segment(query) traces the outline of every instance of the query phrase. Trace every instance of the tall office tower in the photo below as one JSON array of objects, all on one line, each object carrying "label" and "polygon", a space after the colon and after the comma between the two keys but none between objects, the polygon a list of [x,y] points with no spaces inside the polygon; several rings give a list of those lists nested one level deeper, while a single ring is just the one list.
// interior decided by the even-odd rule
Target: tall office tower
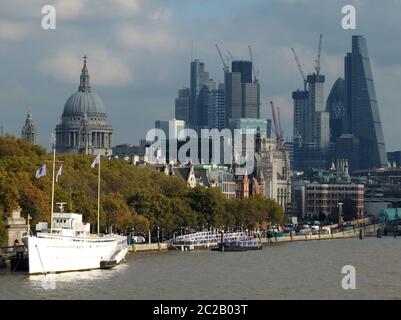
[{"label": "tall office tower", "polygon": [[36,138],[37,134],[36,127],[33,121],[31,112],[29,109],[27,116],[26,121],[25,119],[25,124],[22,130],[22,138],[28,141],[33,144],[36,144]]},{"label": "tall office tower", "polygon": [[202,119],[204,119],[204,108],[207,108],[207,104],[203,104],[203,100],[200,98],[200,94],[203,88],[209,79],[209,73],[205,71],[205,64],[197,59],[191,62],[190,79],[191,103],[189,117],[189,126],[192,128],[197,129],[202,126]]},{"label": "tall office tower", "polygon": [[366,169],[384,167],[387,165],[386,151],[383,133],[377,101],[373,77],[371,69],[366,40],[362,35],[352,36],[352,52],[347,54],[345,58],[345,68],[346,116],[346,123],[350,133],[359,139],[359,164],[358,169]]},{"label": "tall office tower", "polygon": [[225,125],[226,128],[229,128],[230,123],[230,119],[237,119],[242,117],[242,100],[241,77],[241,73],[237,72],[226,72],[225,75]]},{"label": "tall office tower", "polygon": [[258,82],[254,82],[252,83],[241,83],[242,94],[242,118],[260,118],[260,86]]},{"label": "tall office tower", "polygon": [[190,122],[189,121],[190,101],[190,89],[188,88],[184,88],[178,91],[178,96],[175,100],[175,118],[178,120],[182,120],[186,123]]},{"label": "tall office tower", "polygon": [[302,91],[298,90],[292,93],[292,97],[294,102],[294,106],[293,119],[294,120],[293,129],[294,140],[297,139],[298,143],[302,143],[303,139],[306,141],[310,141],[312,137],[307,137],[307,134],[309,134],[308,127],[312,121],[308,117],[312,113],[308,112],[309,104],[309,92],[306,90]]},{"label": "tall office tower", "polygon": [[232,72],[237,72],[241,73],[241,83],[252,83],[252,62],[250,61],[246,61],[242,60],[240,61],[236,60],[238,61],[232,61]]},{"label": "tall office tower", "polygon": [[217,129],[221,130],[225,128],[225,97],[224,84],[219,83],[217,89],[211,90],[209,94],[208,117],[208,128],[211,129],[217,128]]},{"label": "tall office tower", "polygon": [[346,131],[344,126],[345,116],[345,84],[344,79],[338,78],[334,84],[327,99],[326,104],[326,110],[330,115],[330,142],[335,142],[338,137],[339,137]]},{"label": "tall office tower", "polygon": [[307,76],[309,104],[309,111],[308,119],[311,119],[311,125],[306,124],[307,132],[306,137],[312,139],[309,141],[303,141],[306,142],[310,142],[322,148],[327,148],[329,144],[329,113],[324,111],[324,97],[323,99],[324,92],[324,88],[325,76],[318,74],[313,74]]}]

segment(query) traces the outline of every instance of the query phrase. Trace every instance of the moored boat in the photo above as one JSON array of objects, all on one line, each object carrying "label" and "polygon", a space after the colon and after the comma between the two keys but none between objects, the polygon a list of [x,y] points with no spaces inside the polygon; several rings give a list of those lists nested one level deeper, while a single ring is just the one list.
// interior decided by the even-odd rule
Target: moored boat
[{"label": "moored boat", "polygon": [[[45,228],[41,230],[35,235],[24,236],[22,240],[28,249],[29,265],[29,274],[35,274],[57,272],[76,271],[96,269],[102,268],[107,265],[109,267],[116,265],[123,261],[128,251],[127,237],[113,234],[107,235],[90,235],[90,223],[82,223],[82,215],[75,213],[68,213],[61,212],[53,214],[53,227],[51,232]],[[43,226],[43,222],[37,226]]]},{"label": "moored boat", "polygon": [[220,242],[217,248],[212,249],[212,250],[217,251],[240,251],[257,250],[261,250],[262,248],[262,244],[260,239],[259,238],[249,237],[243,237],[229,241],[226,241]]}]

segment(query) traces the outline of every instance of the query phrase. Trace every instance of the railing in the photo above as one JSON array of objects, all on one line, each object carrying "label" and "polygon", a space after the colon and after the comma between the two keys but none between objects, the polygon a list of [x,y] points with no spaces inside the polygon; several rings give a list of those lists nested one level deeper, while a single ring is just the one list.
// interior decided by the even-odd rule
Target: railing
[{"label": "railing", "polygon": [[[175,238],[168,241],[169,244],[174,245],[197,245],[212,244],[216,244],[221,242],[221,233],[203,232],[198,232],[196,233],[179,236]],[[233,241],[241,239],[247,236],[247,233],[243,232],[233,232],[231,233],[225,233],[223,236],[225,242]]]}]

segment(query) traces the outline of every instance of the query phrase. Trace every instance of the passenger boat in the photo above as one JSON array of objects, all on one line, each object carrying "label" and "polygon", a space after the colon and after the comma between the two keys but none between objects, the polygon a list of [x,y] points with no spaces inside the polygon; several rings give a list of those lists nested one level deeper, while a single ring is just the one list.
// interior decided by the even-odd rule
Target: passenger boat
[{"label": "passenger boat", "polygon": [[249,237],[243,237],[229,241],[226,241],[220,242],[218,247],[213,249],[212,250],[225,252],[223,251],[240,251],[257,250],[261,250],[262,248],[262,244],[260,239],[259,238]]},{"label": "passenger boat", "polygon": [[54,272],[77,271],[104,268],[109,268],[118,264],[125,259],[128,250],[127,237],[113,234],[107,235],[90,235],[90,223],[82,223],[82,215],[75,213],[64,213],[62,210],[58,213],[54,213],[53,218],[53,225],[52,232],[46,229],[38,230],[37,235],[23,236],[22,241],[28,249],[29,269],[29,274],[36,274]]}]

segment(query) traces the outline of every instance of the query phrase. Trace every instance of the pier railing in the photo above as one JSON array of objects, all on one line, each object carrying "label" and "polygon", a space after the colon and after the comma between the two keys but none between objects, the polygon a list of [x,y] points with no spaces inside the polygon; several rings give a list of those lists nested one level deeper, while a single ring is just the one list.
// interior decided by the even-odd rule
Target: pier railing
[{"label": "pier railing", "polygon": [[[205,232],[197,232],[191,234],[183,235],[169,240],[168,243],[174,246],[180,246],[185,245],[183,246],[194,245],[215,245],[221,242],[221,233]],[[233,232],[229,233],[224,233],[223,238],[224,236],[224,241],[235,241],[248,235],[246,232]]]}]

